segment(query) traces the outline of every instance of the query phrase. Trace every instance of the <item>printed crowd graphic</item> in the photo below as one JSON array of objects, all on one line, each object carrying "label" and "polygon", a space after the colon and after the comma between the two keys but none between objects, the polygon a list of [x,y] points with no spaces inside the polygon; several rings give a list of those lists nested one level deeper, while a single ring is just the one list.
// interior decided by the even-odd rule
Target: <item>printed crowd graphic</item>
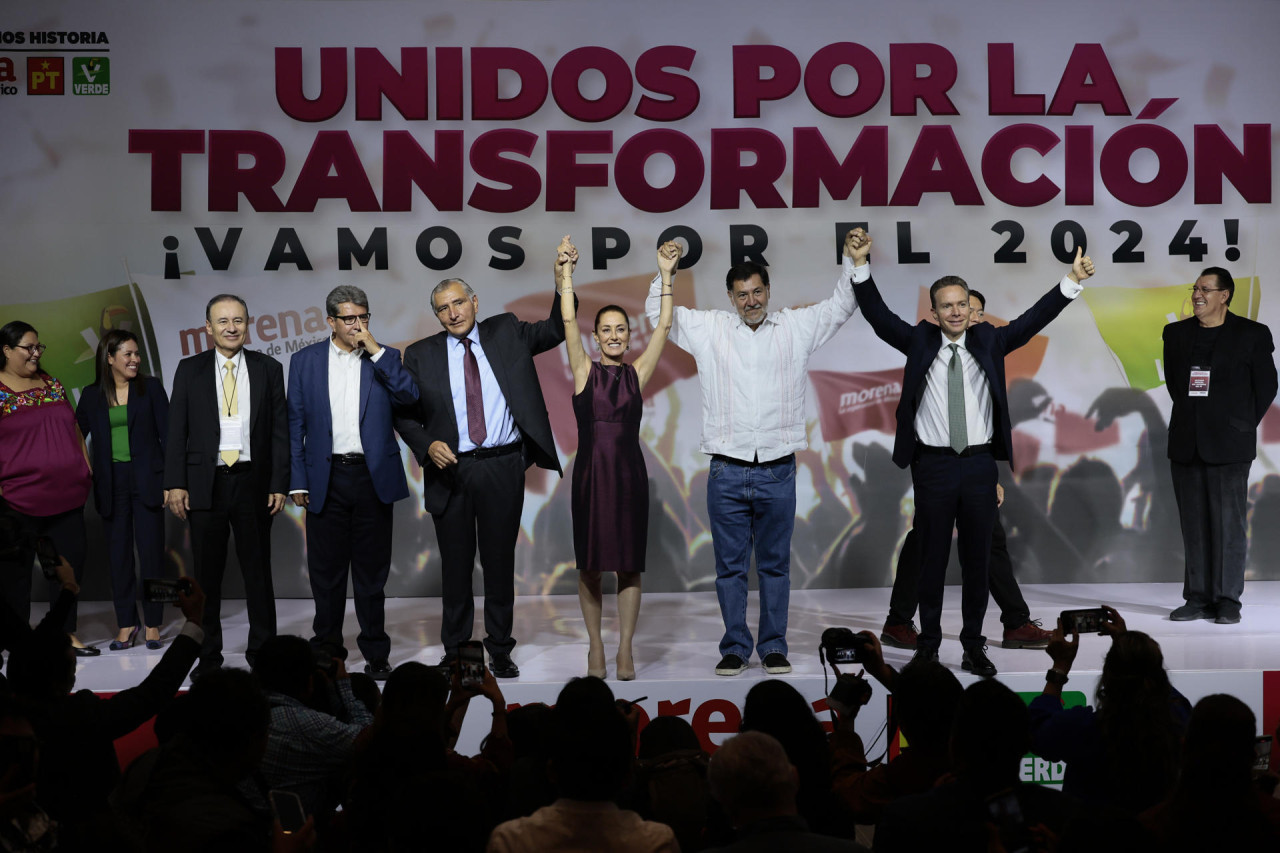
[{"label": "printed crowd graphic", "polygon": [[[142,340],[143,370],[168,382],[180,360],[210,347],[203,312],[213,294],[239,293],[250,305],[250,346],[285,362],[301,347],[325,339],[324,294],[341,283],[366,289],[378,340],[400,347],[441,330],[427,303],[431,286],[461,276],[477,290],[481,318],[508,310],[529,321],[549,315],[555,245],[568,232],[582,253],[575,279],[584,344],[597,309],[616,303],[631,317],[633,354],[653,332],[643,310],[658,244],[674,238],[686,248],[674,289],[679,307],[733,311],[722,282],[730,264],[750,259],[770,266],[770,311],[824,300],[839,277],[842,235],[860,225],[873,235],[872,273],[888,305],[908,322],[930,321],[929,284],[956,274],[985,295],[989,322],[1012,321],[1063,276],[1078,246],[1098,265],[1080,300],[1007,362],[1016,469],[1003,470],[1004,517],[1019,578],[1029,582],[1181,580],[1182,549],[1165,452],[1169,406],[1162,366],[1162,329],[1191,315],[1189,288],[1206,266],[1226,266],[1237,283],[1231,311],[1280,327],[1266,271],[1280,267],[1272,118],[1280,113],[1273,45],[1280,5],[1264,0],[1145,5],[1132,11],[1094,0],[1011,19],[1006,3],[978,0],[962,10],[915,0],[861,10],[856,28],[836,0],[809,2],[781,17],[769,2],[616,4],[471,2],[307,4],[194,4],[16,0],[0,19],[0,283],[2,319],[32,322],[49,348],[42,363],[70,389],[93,382],[93,350],[106,329],[129,328]],[[810,360],[792,577],[796,587],[885,586],[913,512],[910,476],[890,463],[903,362],[857,315]],[[648,389],[641,435],[651,480],[648,591],[711,590],[713,583],[698,375],[689,355],[670,344]],[[573,592],[575,583],[568,480],[531,470],[516,565],[520,592]],[[1279,414],[1265,420],[1251,481],[1251,578],[1280,578],[1280,567],[1265,558],[1280,530]],[[433,528],[416,495],[397,504],[390,596],[439,594],[439,561]],[[558,349],[536,360],[558,448],[569,474],[577,451],[567,356]],[[278,594],[307,597],[301,510],[290,507],[274,542]],[[189,560],[185,526],[171,527],[172,560]],[[403,451],[405,469],[420,490],[419,464]],[[1204,44],[1233,44],[1229,54],[1204,52]]]}]

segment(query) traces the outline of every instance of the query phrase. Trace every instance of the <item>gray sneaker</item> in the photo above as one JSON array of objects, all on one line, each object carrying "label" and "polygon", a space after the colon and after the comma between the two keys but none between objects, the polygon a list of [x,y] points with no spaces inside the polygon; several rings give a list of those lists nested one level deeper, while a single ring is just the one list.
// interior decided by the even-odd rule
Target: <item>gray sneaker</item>
[{"label": "gray sneaker", "polygon": [[735,676],[748,669],[748,663],[742,658],[734,654],[726,654],[717,665],[715,669],[715,674],[721,676]]}]

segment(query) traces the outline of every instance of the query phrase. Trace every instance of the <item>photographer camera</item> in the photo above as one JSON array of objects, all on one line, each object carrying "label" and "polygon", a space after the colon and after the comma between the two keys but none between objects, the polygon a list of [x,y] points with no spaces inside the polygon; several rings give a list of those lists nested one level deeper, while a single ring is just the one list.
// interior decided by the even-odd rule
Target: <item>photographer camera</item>
[{"label": "photographer camera", "polygon": [[[1170,684],[1159,645],[1146,633],[1127,630],[1124,620],[1114,608],[1103,605],[1097,618],[1079,619],[1077,611],[1063,611],[1046,650],[1053,663],[1042,694],[1029,703],[1033,752],[1047,760],[1068,762],[1062,790],[1091,804],[1109,805],[1132,815],[1156,804],[1170,793],[1177,774],[1180,744],[1190,718],[1191,704]],[[1062,694],[1079,648],[1081,624],[1113,639],[1105,658],[1095,693],[1095,706],[1063,707]]]},{"label": "photographer camera", "polygon": [[[823,634],[825,659],[837,673],[837,685],[828,701],[839,720],[829,741],[833,790],[859,824],[877,824],[888,804],[900,798],[929,790],[950,767],[948,745],[952,723],[963,692],[954,674],[935,660],[914,659],[900,673],[884,661],[880,643],[874,632],[865,631],[849,636],[831,635],[832,645],[827,645],[828,633],[849,629],[829,629]],[[891,722],[895,722],[907,742],[897,758],[888,762],[868,762],[862,739],[855,729],[856,712],[871,699],[872,689],[864,678],[839,673],[837,664],[842,649],[851,649],[866,672],[892,694]],[[841,682],[854,698],[866,696],[854,705],[843,702]],[[865,689],[865,693],[848,679],[856,679]]]}]

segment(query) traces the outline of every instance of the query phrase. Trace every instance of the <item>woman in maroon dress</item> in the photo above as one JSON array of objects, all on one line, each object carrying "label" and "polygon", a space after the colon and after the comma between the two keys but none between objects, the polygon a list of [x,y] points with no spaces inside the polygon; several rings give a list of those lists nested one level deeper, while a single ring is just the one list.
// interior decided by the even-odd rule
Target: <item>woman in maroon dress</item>
[{"label": "woman in maroon dress", "polygon": [[669,241],[658,249],[659,272],[662,279],[662,303],[659,321],[644,352],[631,365],[623,362],[631,340],[627,312],[613,304],[598,311],[592,335],[602,357],[592,362],[583,347],[572,289],[572,274],[578,255],[567,235],[558,248],[555,270],[566,331],[566,347],[574,381],[573,407],[578,421],[579,440],[572,481],[572,502],[575,556],[579,573],[579,598],[589,638],[588,675],[606,677],[606,660],[601,634],[602,594],[601,573],[607,571],[617,575],[620,634],[616,665],[619,680],[635,679],[632,644],[641,599],[641,573],[644,569],[649,497],[648,480],[639,440],[643,389],[652,375],[671,327],[673,310],[672,279],[680,257],[680,245]]}]

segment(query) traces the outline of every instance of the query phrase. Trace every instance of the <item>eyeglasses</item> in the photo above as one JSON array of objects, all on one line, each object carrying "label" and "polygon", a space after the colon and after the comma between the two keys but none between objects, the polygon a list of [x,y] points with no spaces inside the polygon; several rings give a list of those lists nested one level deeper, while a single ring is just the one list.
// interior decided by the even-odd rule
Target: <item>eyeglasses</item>
[{"label": "eyeglasses", "polygon": [[364,313],[357,315],[332,315],[333,319],[342,321],[345,325],[350,326],[354,325],[357,320],[367,324],[371,317],[371,313]]},{"label": "eyeglasses", "polygon": [[1203,288],[1196,286],[1192,286],[1189,291],[1192,295],[1199,294],[1207,294],[1215,292],[1220,292],[1227,289],[1225,288]]},{"label": "eyeglasses", "polygon": [[17,344],[13,348],[26,350],[31,355],[40,356],[48,349],[47,345],[40,344],[30,345],[25,345]]}]

